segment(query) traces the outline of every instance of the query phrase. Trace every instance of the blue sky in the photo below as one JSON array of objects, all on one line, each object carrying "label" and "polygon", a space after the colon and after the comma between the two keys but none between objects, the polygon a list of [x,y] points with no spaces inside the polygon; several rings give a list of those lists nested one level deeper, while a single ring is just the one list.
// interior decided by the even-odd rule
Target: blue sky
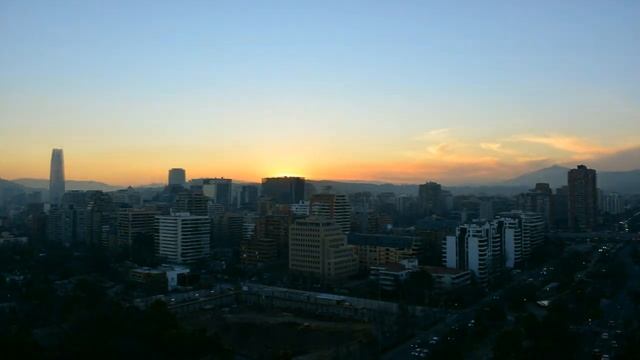
[{"label": "blue sky", "polygon": [[[634,1],[384,1],[348,2],[274,1],[1,1],[0,9],[0,150],[13,156],[0,162],[0,176],[10,178],[45,175],[49,148],[62,145],[75,167],[74,176],[129,184],[162,179],[167,167],[184,166],[193,174],[252,178],[279,173],[299,173],[313,177],[356,178],[403,181],[431,178],[452,182],[490,180],[545,164],[596,158],[640,145],[640,2]],[[470,165],[474,156],[494,172],[460,173],[457,169]],[[103,175],[95,162],[116,170]],[[129,165],[122,165],[121,157],[127,156]],[[562,149],[553,144],[569,143]]]}]

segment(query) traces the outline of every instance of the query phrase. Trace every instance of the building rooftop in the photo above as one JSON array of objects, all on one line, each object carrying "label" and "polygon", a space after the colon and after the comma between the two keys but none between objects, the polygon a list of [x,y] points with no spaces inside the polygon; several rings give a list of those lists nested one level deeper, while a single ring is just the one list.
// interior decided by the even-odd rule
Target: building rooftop
[{"label": "building rooftop", "polygon": [[351,233],[348,236],[348,245],[365,246],[374,246],[394,248],[403,249],[412,247],[414,242],[418,239],[417,237],[385,234],[373,234]]},{"label": "building rooftop", "polygon": [[468,271],[469,270],[464,270],[451,268],[432,266],[426,266],[425,268],[430,274],[443,275],[455,275],[463,273]]}]

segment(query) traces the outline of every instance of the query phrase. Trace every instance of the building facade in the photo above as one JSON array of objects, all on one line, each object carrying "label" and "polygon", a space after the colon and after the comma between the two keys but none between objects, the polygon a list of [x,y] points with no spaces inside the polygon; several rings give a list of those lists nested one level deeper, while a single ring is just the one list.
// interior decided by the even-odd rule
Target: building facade
[{"label": "building facade", "polygon": [[262,179],[262,196],[273,199],[276,203],[283,204],[295,204],[305,200],[305,179],[302,177],[272,177]]},{"label": "building facade", "polygon": [[53,149],[52,152],[50,167],[50,178],[49,186],[50,204],[60,204],[63,196],[65,192],[65,182],[64,159],[63,149]]},{"label": "building facade", "polygon": [[186,186],[186,173],[184,169],[180,168],[173,168],[168,171],[168,184],[171,188],[171,186],[184,187]]},{"label": "building facade", "polygon": [[156,255],[168,262],[177,264],[186,263],[191,263],[205,259],[209,256],[210,250],[210,221],[208,217],[191,215],[187,213],[172,213],[174,214],[163,216],[156,216]]},{"label": "building facade", "polygon": [[155,216],[159,215],[158,211],[154,209],[139,208],[139,209],[128,208],[119,210],[117,216],[117,234],[119,244],[124,245],[131,246],[134,239],[138,236],[153,236],[155,225]]},{"label": "building facade", "polygon": [[587,231],[592,229],[596,226],[597,206],[597,177],[595,169],[589,169],[584,165],[580,165],[575,169],[571,169],[568,173],[568,213],[569,229],[576,231]]},{"label": "building facade", "polygon": [[323,217],[334,220],[345,234],[349,233],[351,228],[351,207],[346,195],[342,194],[323,193],[323,194],[313,194],[310,201],[310,211],[311,215],[316,216]]},{"label": "building facade", "polygon": [[349,277],[357,272],[358,263],[352,247],[347,244],[345,235],[337,223],[328,219],[314,216],[296,221],[290,226],[289,237],[289,270],[313,276],[325,282],[331,282]]},{"label": "building facade", "polygon": [[351,233],[348,236],[348,244],[354,247],[354,251],[358,259],[360,270],[366,270],[376,266],[380,266],[389,263],[399,263],[403,260],[420,257],[422,251],[420,238],[413,236],[406,236],[383,234],[373,234]]}]

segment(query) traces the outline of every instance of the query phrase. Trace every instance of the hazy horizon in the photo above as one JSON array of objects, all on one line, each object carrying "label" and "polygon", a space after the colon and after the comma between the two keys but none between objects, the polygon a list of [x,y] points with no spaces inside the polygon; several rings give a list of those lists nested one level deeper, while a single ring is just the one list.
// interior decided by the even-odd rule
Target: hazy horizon
[{"label": "hazy horizon", "polygon": [[514,3],[500,1],[445,3],[324,2],[320,4],[289,2],[240,4],[233,2],[198,3],[69,1],[57,2],[6,1],[0,2],[0,151],[0,178],[47,178],[51,148],[64,147],[67,178],[136,185],[165,182],[168,168],[185,167],[189,178],[222,177],[255,181],[267,176],[298,175],[318,179],[419,183],[428,179],[451,185],[495,182],[555,164],[572,167],[581,162],[600,170],[627,170],[640,168],[640,25],[640,3],[581,1]]}]

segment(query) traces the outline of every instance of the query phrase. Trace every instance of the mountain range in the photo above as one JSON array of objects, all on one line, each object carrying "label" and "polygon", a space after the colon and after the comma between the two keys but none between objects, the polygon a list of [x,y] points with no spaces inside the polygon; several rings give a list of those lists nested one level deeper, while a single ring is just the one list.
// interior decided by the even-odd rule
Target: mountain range
[{"label": "mountain range", "polygon": [[[118,190],[124,188],[123,186],[119,186],[111,185],[101,182],[90,180],[66,180],[65,184],[66,190],[80,190],[85,191],[89,190],[112,191]],[[11,182],[27,188],[39,190],[48,190],[49,186],[49,180],[47,179],[19,178],[21,179],[10,180]]]},{"label": "mountain range", "polygon": [[[608,191],[612,191],[624,194],[635,194],[640,193],[640,170],[632,170],[628,171],[597,171],[597,184],[598,188]],[[527,173],[501,183],[501,185],[508,186],[526,186],[533,187],[534,183],[543,182],[549,183],[552,188],[556,188],[562,186],[567,185],[567,174],[570,168],[555,165],[550,167]]]},{"label": "mountain range", "polygon": [[[460,186],[442,186],[456,195],[466,194],[487,195],[512,195],[523,192],[540,182],[549,183],[552,188],[556,188],[567,185],[567,173],[571,169],[558,165],[545,168],[523,174],[514,178],[493,184]],[[398,184],[358,181],[307,180],[318,191],[330,186],[335,192],[350,193],[367,191],[372,193],[393,192],[399,195],[416,195],[418,191],[418,184]],[[640,194],[640,170],[632,170],[628,171],[598,171],[598,187],[606,191],[613,191],[623,194]],[[23,178],[9,181],[0,178],[0,199],[9,197],[22,192],[42,191],[45,197],[48,190],[49,181],[45,179],[37,179]],[[113,191],[124,188],[124,186],[118,186],[90,180],[66,180],[66,190],[90,190]],[[137,188],[161,188],[164,184],[151,184]],[[239,184],[249,184],[240,180]]]}]

